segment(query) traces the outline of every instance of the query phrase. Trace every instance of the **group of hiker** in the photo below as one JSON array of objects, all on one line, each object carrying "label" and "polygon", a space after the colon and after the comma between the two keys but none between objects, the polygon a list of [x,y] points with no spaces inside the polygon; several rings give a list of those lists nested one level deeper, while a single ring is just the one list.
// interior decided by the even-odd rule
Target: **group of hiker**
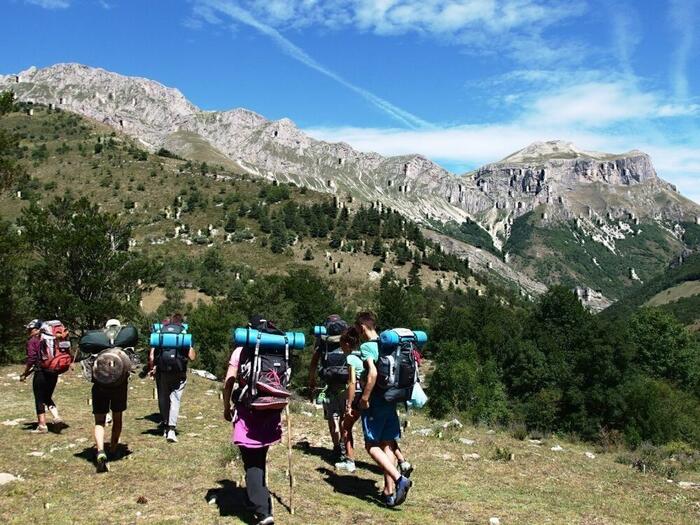
[{"label": "group of hiker", "polygon": [[[396,507],[404,502],[412,485],[410,478],[413,467],[404,457],[399,446],[401,427],[397,409],[399,402],[419,407],[426,402],[418,378],[419,349],[427,340],[426,333],[404,329],[387,330],[378,334],[376,317],[369,312],[360,312],[351,326],[338,315],[329,315],[322,325],[314,327],[315,345],[309,372],[309,390],[314,400],[322,404],[333,444],[333,459],[336,469],[352,473],[356,471],[353,426],[360,419],[367,452],[384,473],[383,500],[388,507]],[[247,504],[259,525],[274,524],[266,474],[268,449],[282,439],[282,412],[286,412],[289,425],[291,353],[305,347],[305,334],[281,331],[261,314],[250,317],[247,327],[236,329],[231,336],[233,349],[224,381],[224,419],[232,424],[231,442],[239,448],[245,472]],[[52,396],[59,376],[79,360],[85,377],[92,382],[92,411],[94,415],[95,460],[98,473],[109,471],[109,461],[120,456],[119,440],[123,421],[122,416],[127,407],[128,379],[139,363],[134,347],[139,343],[136,328],[112,319],[100,330],[89,331],[80,339],[78,356],[72,353],[68,332],[60,322],[34,320],[28,324],[27,362],[21,380],[34,373],[33,385],[37,417],[36,433],[47,433],[46,409],[52,414],[55,425],[63,424]],[[177,443],[176,428],[182,395],[187,381],[187,366],[196,356],[189,328],[180,314],[174,314],[160,323],[155,323],[150,334],[147,373],[155,379],[162,433],[169,443]],[[111,414],[112,432],[109,450],[105,450],[104,435]]]}]

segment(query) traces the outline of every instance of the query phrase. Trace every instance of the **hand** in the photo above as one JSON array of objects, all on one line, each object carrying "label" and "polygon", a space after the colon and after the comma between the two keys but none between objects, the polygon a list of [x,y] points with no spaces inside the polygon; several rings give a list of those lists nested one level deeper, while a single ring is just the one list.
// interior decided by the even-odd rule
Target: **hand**
[{"label": "hand", "polygon": [[19,381],[21,382],[25,382],[27,377],[24,373],[19,376]]},{"label": "hand", "polygon": [[224,419],[229,422],[233,421],[232,420],[232,414],[230,408],[225,408],[224,411]]},{"label": "hand", "polygon": [[148,372],[148,376],[152,378],[155,376],[156,367],[152,367]]},{"label": "hand", "polygon": [[359,402],[359,405],[360,409],[364,410],[368,408],[369,408],[369,400],[362,397]]}]

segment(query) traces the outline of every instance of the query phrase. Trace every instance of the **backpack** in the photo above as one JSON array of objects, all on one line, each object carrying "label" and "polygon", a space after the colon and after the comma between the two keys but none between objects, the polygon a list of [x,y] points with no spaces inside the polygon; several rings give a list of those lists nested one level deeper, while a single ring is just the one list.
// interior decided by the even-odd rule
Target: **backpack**
[{"label": "backpack", "polygon": [[96,330],[88,330],[79,341],[79,347],[82,353],[87,354],[96,355],[105,350],[113,348],[135,348],[138,344],[138,330],[131,324],[119,327],[113,326]]},{"label": "backpack", "polygon": [[73,358],[70,352],[71,346],[68,331],[61,322],[56,320],[43,323],[41,329],[41,356],[40,367],[45,370],[57,374],[61,374],[67,371],[73,362]]},{"label": "backpack", "polygon": [[344,385],[348,382],[349,370],[347,365],[346,356],[340,347],[340,336],[348,327],[347,323],[338,316],[334,315],[329,317],[326,321],[323,326],[325,330],[314,329],[314,333],[321,333],[317,337],[317,348],[320,353],[319,376],[326,384],[333,386]]},{"label": "backpack", "polygon": [[378,341],[379,357],[376,364],[377,372],[377,379],[376,384],[387,402],[402,402],[411,400],[413,388],[418,379],[418,365],[416,359],[416,352],[419,346],[427,341],[426,333],[400,328],[388,330],[381,333]]},{"label": "backpack", "polygon": [[275,410],[282,411],[288,404],[291,393],[288,388],[291,375],[290,352],[293,343],[289,339],[289,335],[276,328],[272,322],[263,320],[254,328],[242,329],[247,331],[242,336],[239,328],[234,335],[234,341],[246,341],[239,360],[239,366],[237,379],[239,385],[237,389],[232,392],[232,402],[237,405],[242,405],[253,410]]},{"label": "backpack", "polygon": [[172,323],[168,320],[161,323],[154,324],[150,339],[150,345],[156,349],[155,364],[158,370],[164,372],[186,372],[188,361],[188,354],[189,350],[192,345],[192,336],[188,332],[188,324]]}]

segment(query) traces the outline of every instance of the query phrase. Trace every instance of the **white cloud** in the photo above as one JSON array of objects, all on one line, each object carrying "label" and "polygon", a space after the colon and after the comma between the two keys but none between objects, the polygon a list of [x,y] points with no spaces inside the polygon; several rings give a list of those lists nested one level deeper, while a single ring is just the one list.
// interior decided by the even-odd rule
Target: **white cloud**
[{"label": "white cloud", "polygon": [[426,128],[433,127],[430,123],[376,95],[350,82],[314,59],[305,51],[293,43],[273,27],[257,19],[249,12],[226,0],[201,0],[201,6],[229,17],[234,21],[252,27],[275,42],[287,55],[308,67],[330,78],[341,85],[363,97],[373,105],[397,121],[411,128]]},{"label": "white cloud", "polygon": [[26,3],[30,4],[47,9],[64,9],[70,7],[70,0],[25,0]]}]

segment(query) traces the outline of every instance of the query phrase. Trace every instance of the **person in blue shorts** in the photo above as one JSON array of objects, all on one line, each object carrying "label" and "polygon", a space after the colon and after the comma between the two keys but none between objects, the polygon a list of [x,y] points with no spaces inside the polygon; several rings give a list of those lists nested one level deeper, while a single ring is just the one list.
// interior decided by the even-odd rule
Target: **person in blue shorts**
[{"label": "person in blue shorts", "polygon": [[360,347],[360,357],[363,363],[366,378],[359,404],[362,413],[361,417],[366,449],[372,458],[383,470],[385,480],[383,494],[388,507],[400,506],[405,500],[413,482],[397,470],[395,450],[397,441],[400,437],[400,423],[395,402],[389,402],[384,399],[382,392],[374,389],[377,378],[377,370],[375,364],[379,357],[378,337],[375,316],[369,312],[363,312],[357,315],[355,324],[363,343]]}]

